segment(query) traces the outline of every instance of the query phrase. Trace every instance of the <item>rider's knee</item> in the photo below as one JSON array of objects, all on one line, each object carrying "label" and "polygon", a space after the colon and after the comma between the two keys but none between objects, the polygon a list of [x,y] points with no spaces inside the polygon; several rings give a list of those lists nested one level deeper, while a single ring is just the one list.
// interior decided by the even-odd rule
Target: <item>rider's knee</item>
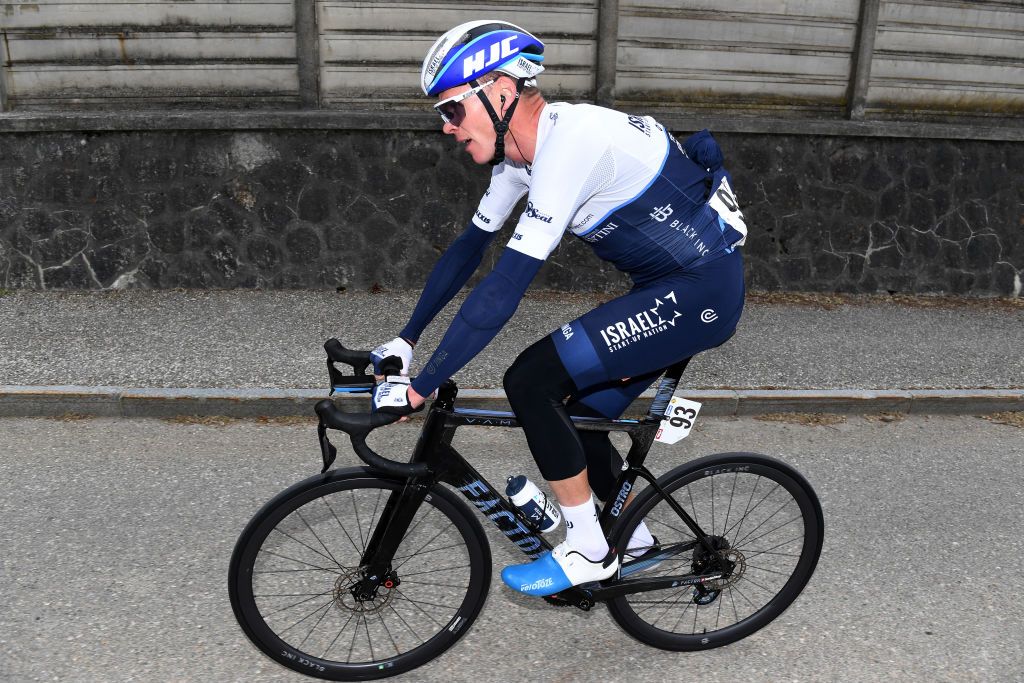
[{"label": "rider's knee", "polygon": [[512,364],[505,372],[503,378],[503,384],[506,394],[510,401],[513,401],[520,397],[527,395],[531,387],[531,374],[527,369],[527,363],[523,362],[523,358],[524,354],[520,354]]},{"label": "rider's knee", "polygon": [[541,400],[547,398],[560,401],[573,390],[572,380],[562,365],[555,348],[549,337],[545,337],[523,351],[515,360],[503,376],[503,386],[510,402],[529,400]]}]

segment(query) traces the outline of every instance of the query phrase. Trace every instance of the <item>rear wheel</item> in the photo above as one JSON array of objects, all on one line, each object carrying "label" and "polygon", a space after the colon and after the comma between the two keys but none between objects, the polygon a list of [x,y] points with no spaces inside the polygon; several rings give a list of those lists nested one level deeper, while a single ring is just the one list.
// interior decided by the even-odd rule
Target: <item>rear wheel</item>
[{"label": "rear wheel", "polygon": [[611,615],[628,633],[645,643],[668,650],[701,650],[729,644],[752,634],[780,615],[797,597],[813,574],[823,544],[823,519],[820,504],[810,484],[792,467],[766,456],[744,453],[710,455],[677,468],[657,480],[662,489],[697,522],[716,549],[714,555],[701,544],[693,545],[696,538],[679,515],[653,487],[646,488],[626,509],[612,536],[616,547],[624,547],[639,522],[644,519],[659,545],[641,561],[623,563],[623,578],[659,577],[721,572],[723,577],[695,586],[687,585],[621,596],[608,602]]},{"label": "rear wheel", "polygon": [[356,588],[367,576],[359,560],[391,497],[401,493],[405,482],[381,478],[364,469],[336,470],[325,477],[314,477],[291,488],[270,501],[250,522],[237,542],[229,570],[229,590],[235,615],[250,640],[269,657],[297,672],[330,680],[365,680],[403,673],[432,660],[454,644],[468,629],[484,603],[490,580],[491,560],[488,543],[478,520],[453,493],[435,484],[413,519],[393,559],[391,571],[377,580],[372,596]]}]

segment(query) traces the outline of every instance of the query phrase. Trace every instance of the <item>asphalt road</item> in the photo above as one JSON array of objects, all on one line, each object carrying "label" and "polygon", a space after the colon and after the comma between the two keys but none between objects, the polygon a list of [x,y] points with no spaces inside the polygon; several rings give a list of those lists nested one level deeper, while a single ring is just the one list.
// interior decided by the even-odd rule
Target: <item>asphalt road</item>
[{"label": "asphalt road", "polygon": [[[818,489],[826,516],[826,542],[817,572],[799,601],[769,627],[732,646],[697,654],[667,653],[638,644],[618,629],[602,606],[588,613],[556,608],[512,593],[496,580],[483,614],[465,638],[441,658],[402,680],[480,683],[499,680],[610,681],[1020,681],[1024,676],[1024,517],[1022,510],[1024,430],[975,418],[931,416],[889,422],[858,417],[830,426],[809,426],[747,419],[707,418],[689,439],[675,446],[656,445],[649,462],[657,473],[696,455],[729,450],[753,450],[778,455],[798,467]],[[240,421],[218,426],[143,420],[0,419],[0,477],[8,483],[0,502],[0,681],[308,681],[276,665],[250,645],[233,620],[226,590],[227,564],[237,533],[265,499],[320,468],[313,425],[282,426]],[[514,472],[536,473],[519,433],[478,428],[461,432],[455,442],[491,482]],[[405,453],[415,439],[415,426],[394,426],[375,440]],[[517,551],[489,530],[496,565],[520,560]],[[339,455],[340,464],[355,462],[347,447]]]}]

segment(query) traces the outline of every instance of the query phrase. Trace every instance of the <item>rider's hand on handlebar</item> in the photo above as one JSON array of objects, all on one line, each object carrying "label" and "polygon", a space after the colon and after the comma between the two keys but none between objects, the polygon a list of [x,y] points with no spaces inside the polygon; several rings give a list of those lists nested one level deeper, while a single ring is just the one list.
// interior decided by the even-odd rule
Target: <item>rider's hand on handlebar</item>
[{"label": "rider's hand on handlebar", "polygon": [[384,344],[380,345],[371,351],[370,358],[374,367],[374,374],[381,380],[381,362],[389,356],[397,356],[402,362],[401,375],[407,377],[409,373],[413,357],[413,348],[411,344],[400,337],[396,338]]},{"label": "rider's hand on handlebar", "polygon": [[379,383],[374,390],[372,402],[372,411],[377,412],[395,414],[403,416],[422,410],[424,403],[422,399],[418,400],[418,405],[414,407],[409,392],[411,388],[408,376],[388,375],[383,382]]}]

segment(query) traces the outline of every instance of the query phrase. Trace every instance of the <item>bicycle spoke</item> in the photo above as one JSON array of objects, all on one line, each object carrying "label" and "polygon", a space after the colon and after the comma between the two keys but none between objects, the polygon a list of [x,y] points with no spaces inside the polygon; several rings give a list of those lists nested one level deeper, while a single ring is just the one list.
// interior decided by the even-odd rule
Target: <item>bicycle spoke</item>
[{"label": "bicycle spoke", "polygon": [[355,489],[350,489],[353,504],[353,508],[357,523],[357,529],[359,533],[361,547],[360,548],[360,556],[362,556],[365,552],[366,539],[364,539],[362,525],[359,516],[358,506],[355,495]]},{"label": "bicycle spoke", "polygon": [[763,590],[768,593],[773,595],[779,591],[773,590],[764,586],[753,580],[749,576],[745,575],[743,577],[743,581],[751,584]]},{"label": "bicycle spoke", "polygon": [[388,606],[395,614],[403,624],[421,643],[425,642],[423,638],[419,636],[417,632],[410,626],[397,610],[395,610],[394,606],[389,603]]},{"label": "bicycle spoke", "polygon": [[711,532],[712,536],[715,532],[715,497],[714,488],[715,476],[710,476],[711,493],[710,497],[711,503],[711,515],[712,519]]},{"label": "bicycle spoke", "polygon": [[653,518],[649,516],[644,519],[653,523],[656,523],[668,528],[677,533],[686,535],[687,538],[694,539],[696,538],[688,529],[684,530],[673,526],[657,518]]},{"label": "bicycle spoke", "polygon": [[336,559],[328,548],[301,514],[300,510],[296,510],[296,514],[303,523],[324,549],[332,561],[340,567],[341,565]]},{"label": "bicycle spoke", "polygon": [[409,584],[426,585],[434,587],[445,587],[463,590],[468,589],[468,583],[465,585],[457,585],[435,582],[411,581],[404,577],[401,580],[403,584]]},{"label": "bicycle spoke", "polygon": [[697,515],[697,509],[695,504],[693,500],[693,496],[691,487],[688,483],[686,486],[687,492],[689,496],[693,513],[693,520],[695,524],[699,529],[700,526],[699,521]]},{"label": "bicycle spoke", "polygon": [[734,472],[733,483],[733,487],[729,499],[729,505],[727,509],[727,513],[723,527],[723,529],[727,529],[732,506],[732,502],[734,497],[739,474],[738,472]]},{"label": "bicycle spoke", "polygon": [[291,629],[305,621],[318,612],[326,607],[328,611],[333,600],[321,605],[311,612],[310,612],[297,621],[287,627],[277,631],[278,635],[281,636]]},{"label": "bicycle spoke", "polygon": [[[743,523],[750,511],[750,504],[753,498],[753,496],[762,478],[761,476],[756,477],[743,513],[738,524],[741,528]],[[727,537],[734,529],[728,528],[722,535]],[[736,534],[739,534],[739,528],[736,529]]]},{"label": "bicycle spoke", "polygon": [[326,568],[307,562],[279,554],[269,550],[261,549],[261,554],[265,554],[301,564],[314,568],[316,570],[326,571],[337,575],[341,573],[332,569]]},{"label": "bicycle spoke", "polygon": [[[776,483],[776,486],[767,493],[755,506],[745,513],[738,524],[742,525],[743,521],[752,513],[772,495],[775,491],[782,486]],[[727,537],[732,531],[731,529],[725,531],[722,535]],[[738,535],[738,532],[734,535]]]},{"label": "bicycle spoke", "polygon": [[339,526],[352,546],[354,550],[361,555],[360,549],[353,540],[346,528],[338,517],[334,510],[327,501],[327,497],[325,496],[321,498],[321,499],[337,522]]},{"label": "bicycle spoke", "polygon": [[306,603],[319,597],[333,593],[333,591],[328,591],[294,603],[285,607],[278,609],[263,615],[266,618],[297,606]]},{"label": "bicycle spoke", "polygon": [[350,647],[347,658],[347,661],[351,662],[355,644],[356,638],[359,632],[358,626],[359,622],[364,616],[361,614],[356,614],[356,624],[354,628],[352,640],[350,644]]},{"label": "bicycle spoke", "polygon": [[326,555],[318,550],[291,535],[279,528],[276,527],[272,530],[288,538],[296,543],[305,547],[325,559],[332,561],[341,566],[334,557]]},{"label": "bicycle spoke", "polygon": [[776,570],[771,570],[756,566],[757,565],[751,565],[748,563],[746,568],[747,570],[754,569],[768,573],[771,573],[787,577],[791,574],[785,572],[781,572]]},{"label": "bicycle spoke", "polygon": [[442,608],[444,609],[457,610],[458,606],[447,605],[435,603],[423,600],[415,600],[409,597],[403,592],[399,591],[400,594],[399,599],[405,600],[418,605],[425,605]]},{"label": "bicycle spoke", "polygon": [[404,594],[404,592],[400,591],[397,587],[394,589],[399,596],[406,599],[409,602],[438,626],[442,626],[443,625],[439,622],[431,615],[427,612],[414,601],[408,599]]},{"label": "bicycle spoke", "polygon": [[795,537],[764,550],[760,550],[753,553],[744,553],[747,560],[762,554],[767,554],[792,557],[799,557],[800,554],[773,552],[776,549],[797,541],[802,541],[802,537]]},{"label": "bicycle spoke", "polygon": [[400,655],[401,651],[398,646],[396,642],[380,612],[378,612],[377,615],[380,620],[383,627],[396,651],[396,655]]},{"label": "bicycle spoke", "polygon": [[421,556],[430,553],[455,548],[464,547],[464,543],[454,543],[454,544],[437,548],[422,552],[416,551],[418,552],[412,554],[392,557],[392,561],[408,559],[417,555]]},{"label": "bicycle spoke", "polygon": [[320,657],[322,659],[326,659],[327,655],[330,650],[339,639],[342,634],[352,620],[356,616],[352,613],[342,626],[338,633],[332,641],[328,646]]},{"label": "bicycle spoke", "polygon": [[737,593],[753,607],[755,611],[758,609],[758,605],[753,602],[734,584],[730,588],[734,589]]},{"label": "bicycle spoke", "polygon": [[371,661],[376,659],[375,654],[373,649],[372,640],[370,636],[368,625],[368,620],[364,614],[363,621],[364,627],[366,634],[371,656]]},{"label": "bicycle spoke", "polygon": [[674,606],[678,605],[679,601],[685,597],[685,592],[680,591],[672,598],[672,602],[664,606],[664,609],[659,614],[657,618],[650,622],[652,626],[659,622],[663,616],[665,616]]},{"label": "bicycle spoke", "polygon": [[640,612],[636,612],[637,615],[652,608],[657,605],[661,604],[668,600],[679,599],[671,593],[665,597],[659,600],[651,601],[646,601],[642,600],[630,601],[633,603],[649,604],[650,606],[645,608]]},{"label": "bicycle spoke", "polygon": [[411,576],[416,576],[420,575],[433,573],[441,571],[448,571],[454,569],[458,569],[467,568],[470,566],[468,565],[462,565],[455,567],[446,567],[430,570],[419,572],[410,573],[405,575],[406,577]]},{"label": "bicycle spoke", "polygon": [[689,601],[680,614],[672,628],[672,632],[675,632],[675,630],[681,622],[687,611],[692,604],[695,608],[695,616],[697,611],[696,603],[693,601],[692,594]]},{"label": "bicycle spoke", "polygon": [[431,543],[439,536],[447,530],[447,527],[437,532],[437,533],[412,554],[409,558],[405,559],[404,561],[394,568],[395,571],[411,559],[411,557],[414,557],[419,554],[422,549]]},{"label": "bicycle spoke", "polygon": [[299,644],[298,643],[297,649],[301,649],[302,647],[319,625],[323,620],[330,612],[330,603],[326,606],[329,607],[323,613],[317,621]]},{"label": "bicycle spoke", "polygon": [[[312,569],[299,569],[277,570],[254,570],[252,575],[274,574],[323,571],[337,575],[341,573],[330,569],[321,568],[317,567]],[[265,550],[261,552],[269,552]],[[285,559],[291,559],[290,557]]]},{"label": "bicycle spoke", "polygon": [[755,538],[748,540],[749,535],[742,540],[737,542],[737,547],[743,542],[752,543],[790,524],[795,521],[802,520],[802,516],[798,514],[797,516],[780,525],[779,525]]},{"label": "bicycle spoke", "polygon": [[419,526],[435,509],[431,507],[427,509],[427,510],[405,533],[402,538],[399,544],[399,548],[406,540]]}]

